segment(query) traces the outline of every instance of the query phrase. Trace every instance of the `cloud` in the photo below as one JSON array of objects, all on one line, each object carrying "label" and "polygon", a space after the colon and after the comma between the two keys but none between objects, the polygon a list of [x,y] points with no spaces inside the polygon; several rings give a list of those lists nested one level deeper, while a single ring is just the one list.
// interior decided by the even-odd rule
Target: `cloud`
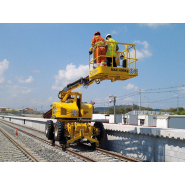
[{"label": "cloud", "polygon": [[11,80],[8,80],[7,82],[8,84],[12,84]]},{"label": "cloud", "polygon": [[177,89],[179,90],[177,91],[180,91],[180,93],[185,93],[185,87],[181,87]]},{"label": "cloud", "polygon": [[49,102],[53,102],[53,97],[50,96],[47,100]]},{"label": "cloud", "polygon": [[21,76],[20,79],[18,76],[17,78],[19,83],[32,83],[34,80],[32,76],[29,76],[29,78],[25,80],[23,80]]},{"label": "cloud", "polygon": [[[138,40],[133,42],[135,43],[133,44],[138,44],[143,46],[143,48],[141,50],[137,49],[137,45],[136,48],[136,57],[141,60],[141,59],[151,57],[152,55],[152,54],[149,50],[149,45],[147,41],[140,42],[142,41]],[[133,50],[130,52],[132,57],[134,56],[134,50]]]},{"label": "cloud", "polygon": [[117,31],[114,31],[113,29],[112,34],[117,34]]},{"label": "cloud", "polygon": [[36,69],[32,70],[32,72],[37,73],[41,72],[38,70],[34,70]]},{"label": "cloud", "polygon": [[133,102],[134,100],[134,99],[130,97],[126,97],[122,100],[126,103],[124,104],[128,104],[128,102]]},{"label": "cloud", "polygon": [[169,23],[140,23],[140,25],[147,26],[151,28],[158,28],[160,26],[168,26],[171,24]]},{"label": "cloud", "polygon": [[149,45],[147,41],[145,41],[141,42],[139,39],[138,41],[134,41],[134,43],[137,43],[143,45],[145,49],[148,49]]},{"label": "cloud", "polygon": [[130,83],[125,87],[122,88],[125,90],[138,90],[138,87],[133,85],[134,84],[130,84]]},{"label": "cloud", "polygon": [[13,95],[10,96],[19,96],[21,94],[29,94],[31,91],[31,89],[29,88],[16,85],[6,85],[7,91],[8,92]]},{"label": "cloud", "polygon": [[7,70],[9,66],[9,60],[8,62],[5,58],[2,63],[1,61],[0,64],[0,83],[4,82],[5,79],[3,75],[4,75],[5,70]]},{"label": "cloud", "polygon": [[53,99],[51,96],[50,97],[44,100],[42,100],[35,98],[31,99],[30,102],[32,106],[39,107],[40,110],[42,106],[43,109],[43,105],[45,107],[52,104],[54,100]]},{"label": "cloud", "polygon": [[65,70],[59,70],[58,75],[55,75],[55,83],[52,87],[53,91],[54,89],[61,90],[63,88],[69,83],[77,80],[81,77],[86,77],[88,75],[89,71],[89,66],[87,65],[80,65],[77,69],[76,66],[71,63],[67,65]]}]

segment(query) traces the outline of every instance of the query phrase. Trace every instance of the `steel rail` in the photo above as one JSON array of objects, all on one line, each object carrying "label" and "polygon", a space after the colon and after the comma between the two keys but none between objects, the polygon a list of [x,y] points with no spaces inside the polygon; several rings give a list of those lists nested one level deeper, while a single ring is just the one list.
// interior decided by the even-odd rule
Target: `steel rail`
[{"label": "steel rail", "polygon": [[[100,148],[96,148],[97,151],[100,152],[101,152],[107,155],[118,158],[121,160],[125,160],[129,162],[141,162],[141,161],[131,158],[124,156],[120,154],[105,150]],[[92,147],[88,145],[83,143],[81,146],[83,147],[92,148]]]},{"label": "steel rail", "polygon": [[[120,159],[125,160],[129,162],[141,162],[141,161],[127,157],[120,154],[114,153],[110,151],[105,150],[100,148],[96,148],[96,150],[111,156],[113,156]],[[98,162],[94,160],[82,155],[75,152],[67,148],[66,147],[66,151],[76,155],[80,155],[78,156],[80,157],[84,159],[86,160],[84,161]],[[46,133],[41,131],[25,126],[24,126],[17,124],[13,123],[16,125],[21,127],[25,127],[25,128],[41,133],[45,134],[43,133]],[[41,138],[36,138],[41,140],[46,143],[52,145],[51,142],[48,141]],[[62,147],[61,145],[55,144],[55,146],[61,149]],[[83,145],[90,148],[91,148],[91,147],[87,145]],[[32,134],[31,135],[32,137],[38,137],[34,135],[32,136]],[[2,121],[8,122],[10,121],[4,120]],[[13,126],[9,125],[10,126],[12,127]],[[25,132],[24,130],[23,132]],[[30,134],[29,132],[28,134]]]},{"label": "steel rail", "polygon": [[[78,153],[73,151],[69,149],[66,149],[66,151],[75,155],[81,158],[82,158],[87,162],[98,162],[94,160]],[[47,140],[34,135],[30,133],[20,129],[17,129],[17,130],[22,132],[26,134],[39,140],[40,140],[45,143],[53,146],[51,142]],[[60,149],[62,149],[62,146],[57,144],[54,145],[54,146]],[[5,123],[2,123],[9,126],[15,129],[17,128],[15,127]],[[1,119],[0,121],[2,121]]]},{"label": "steel rail", "polygon": [[[96,148],[96,150],[111,156],[113,156],[120,159],[125,160],[129,162],[141,162],[141,161],[127,157],[120,154],[119,154],[109,151],[99,148]],[[82,158],[86,160],[84,161],[96,162],[98,162],[92,159],[77,153],[67,148],[66,147],[66,151],[71,153],[77,155]],[[17,124],[13,123],[16,125],[22,127],[24,127],[31,130],[36,131],[40,133],[44,133],[42,134],[46,133],[26,126],[24,126]],[[41,140],[46,143],[52,145],[52,143],[42,138],[39,138],[39,136],[37,139]],[[62,149],[62,146],[57,144],[55,144],[55,146],[61,149]],[[29,133],[26,133],[29,135],[33,137],[38,137],[36,136]],[[16,128],[12,126],[8,124],[6,124],[9,126],[14,128]],[[91,148],[91,147],[87,145],[83,145],[90,148]],[[27,131],[24,131],[19,129],[20,131],[25,132]],[[4,120],[2,120],[8,122],[10,121]],[[12,124],[11,121],[10,123]],[[2,121],[1,119],[0,121]]]},{"label": "steel rail", "polygon": [[12,142],[21,150],[25,153],[26,153],[26,155],[32,159],[32,160],[36,162],[40,162],[37,158],[28,151],[22,146],[17,142],[9,135],[3,130],[0,128],[0,131]]},{"label": "steel rail", "polygon": [[139,162],[141,161],[137,160],[127,157],[123,156],[124,155],[114,153],[103,149],[97,148],[96,149],[96,150],[107,154],[118,158],[120,159],[127,160],[129,162]]},{"label": "steel rail", "polygon": [[[10,122],[11,121],[4,120],[0,120],[0,122],[3,121],[7,123],[13,124],[17,126],[25,128],[30,130],[35,131],[39,133],[43,133],[44,135],[45,132],[38,130],[35,129],[30,127],[18,124]],[[6,124],[6,125],[11,126],[11,125]]]}]

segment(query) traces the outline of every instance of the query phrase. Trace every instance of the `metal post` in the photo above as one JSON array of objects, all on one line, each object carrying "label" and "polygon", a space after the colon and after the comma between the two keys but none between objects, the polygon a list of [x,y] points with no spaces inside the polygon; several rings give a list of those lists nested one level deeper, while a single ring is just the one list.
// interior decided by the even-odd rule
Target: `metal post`
[{"label": "metal post", "polygon": [[116,110],[115,109],[116,97],[114,95],[114,123],[116,123]]},{"label": "metal post", "polygon": [[[144,97],[148,99],[148,110],[149,108],[149,100],[145,95]],[[147,112],[148,112],[148,111],[147,110]]]},{"label": "metal post", "polygon": [[139,89],[139,111],[141,111],[141,89]]},{"label": "metal post", "polygon": [[132,110],[133,111],[134,102],[133,101]]},{"label": "metal post", "polygon": [[114,123],[116,123],[116,109],[115,105],[116,101],[116,96],[110,96],[108,97],[113,97],[115,99],[111,100],[109,100],[110,104],[113,100],[114,103]]},{"label": "metal post", "polygon": [[179,110],[179,104],[178,106],[179,102],[178,99],[179,95],[177,93],[173,92],[176,94],[177,94],[177,113]]}]

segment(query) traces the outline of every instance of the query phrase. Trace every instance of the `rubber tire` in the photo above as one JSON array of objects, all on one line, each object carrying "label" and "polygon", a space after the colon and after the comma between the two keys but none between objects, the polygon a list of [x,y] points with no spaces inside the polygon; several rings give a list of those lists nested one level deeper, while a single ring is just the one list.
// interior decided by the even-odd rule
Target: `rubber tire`
[{"label": "rubber tire", "polygon": [[94,150],[96,149],[96,143],[92,142],[94,143],[91,143],[91,147],[93,151]]},{"label": "rubber tire", "polygon": [[[57,121],[59,122],[56,122],[54,130],[54,137],[56,141],[64,141],[65,137],[64,136],[64,129],[65,131],[64,127],[64,123],[61,121]],[[58,129],[58,134],[57,132]]]},{"label": "rubber tire", "polygon": [[48,139],[49,140],[53,140],[54,138],[54,132],[53,134],[54,130],[54,126],[53,121],[50,120],[46,122],[45,127],[45,132],[46,136]]},{"label": "rubber tire", "polygon": [[65,151],[66,151],[67,146],[66,148],[66,146],[68,139],[67,137],[64,137],[62,146],[62,150]]},{"label": "rubber tire", "polygon": [[104,127],[102,122],[95,122],[94,125],[94,127],[99,129],[99,134],[96,136],[99,142],[102,138],[103,140],[104,134]]}]

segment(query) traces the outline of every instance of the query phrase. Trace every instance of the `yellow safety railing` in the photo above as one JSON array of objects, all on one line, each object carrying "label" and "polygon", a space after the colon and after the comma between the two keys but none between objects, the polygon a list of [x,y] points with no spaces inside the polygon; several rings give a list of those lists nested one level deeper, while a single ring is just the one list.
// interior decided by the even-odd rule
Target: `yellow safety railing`
[{"label": "yellow safety railing", "polygon": [[[97,46],[91,47],[90,50],[94,52],[92,52],[93,56],[91,61],[90,57],[90,53],[89,56],[89,70],[91,65],[94,66],[95,64],[99,64],[97,62],[100,57],[106,57],[106,55],[98,55],[98,49],[99,45],[106,44],[104,43],[111,44],[112,46],[112,66],[110,67],[113,67],[113,44],[122,45],[126,46],[125,47],[125,49],[121,51],[117,51],[116,54],[116,58],[115,60],[117,64],[117,68],[118,66],[122,66],[120,64],[120,58],[125,60],[126,58],[126,68],[130,68],[132,63],[134,63],[134,69],[136,69],[136,62],[138,59],[136,57],[136,53],[135,44],[122,43],[116,42],[117,43],[113,42],[102,41],[98,43]],[[131,55],[130,50],[133,49],[134,54],[133,52],[134,57],[132,59],[130,55]],[[95,50],[97,49],[97,56],[96,58],[96,54]],[[122,54],[123,54],[123,57],[119,56]],[[97,66],[98,68],[98,65]]]}]

